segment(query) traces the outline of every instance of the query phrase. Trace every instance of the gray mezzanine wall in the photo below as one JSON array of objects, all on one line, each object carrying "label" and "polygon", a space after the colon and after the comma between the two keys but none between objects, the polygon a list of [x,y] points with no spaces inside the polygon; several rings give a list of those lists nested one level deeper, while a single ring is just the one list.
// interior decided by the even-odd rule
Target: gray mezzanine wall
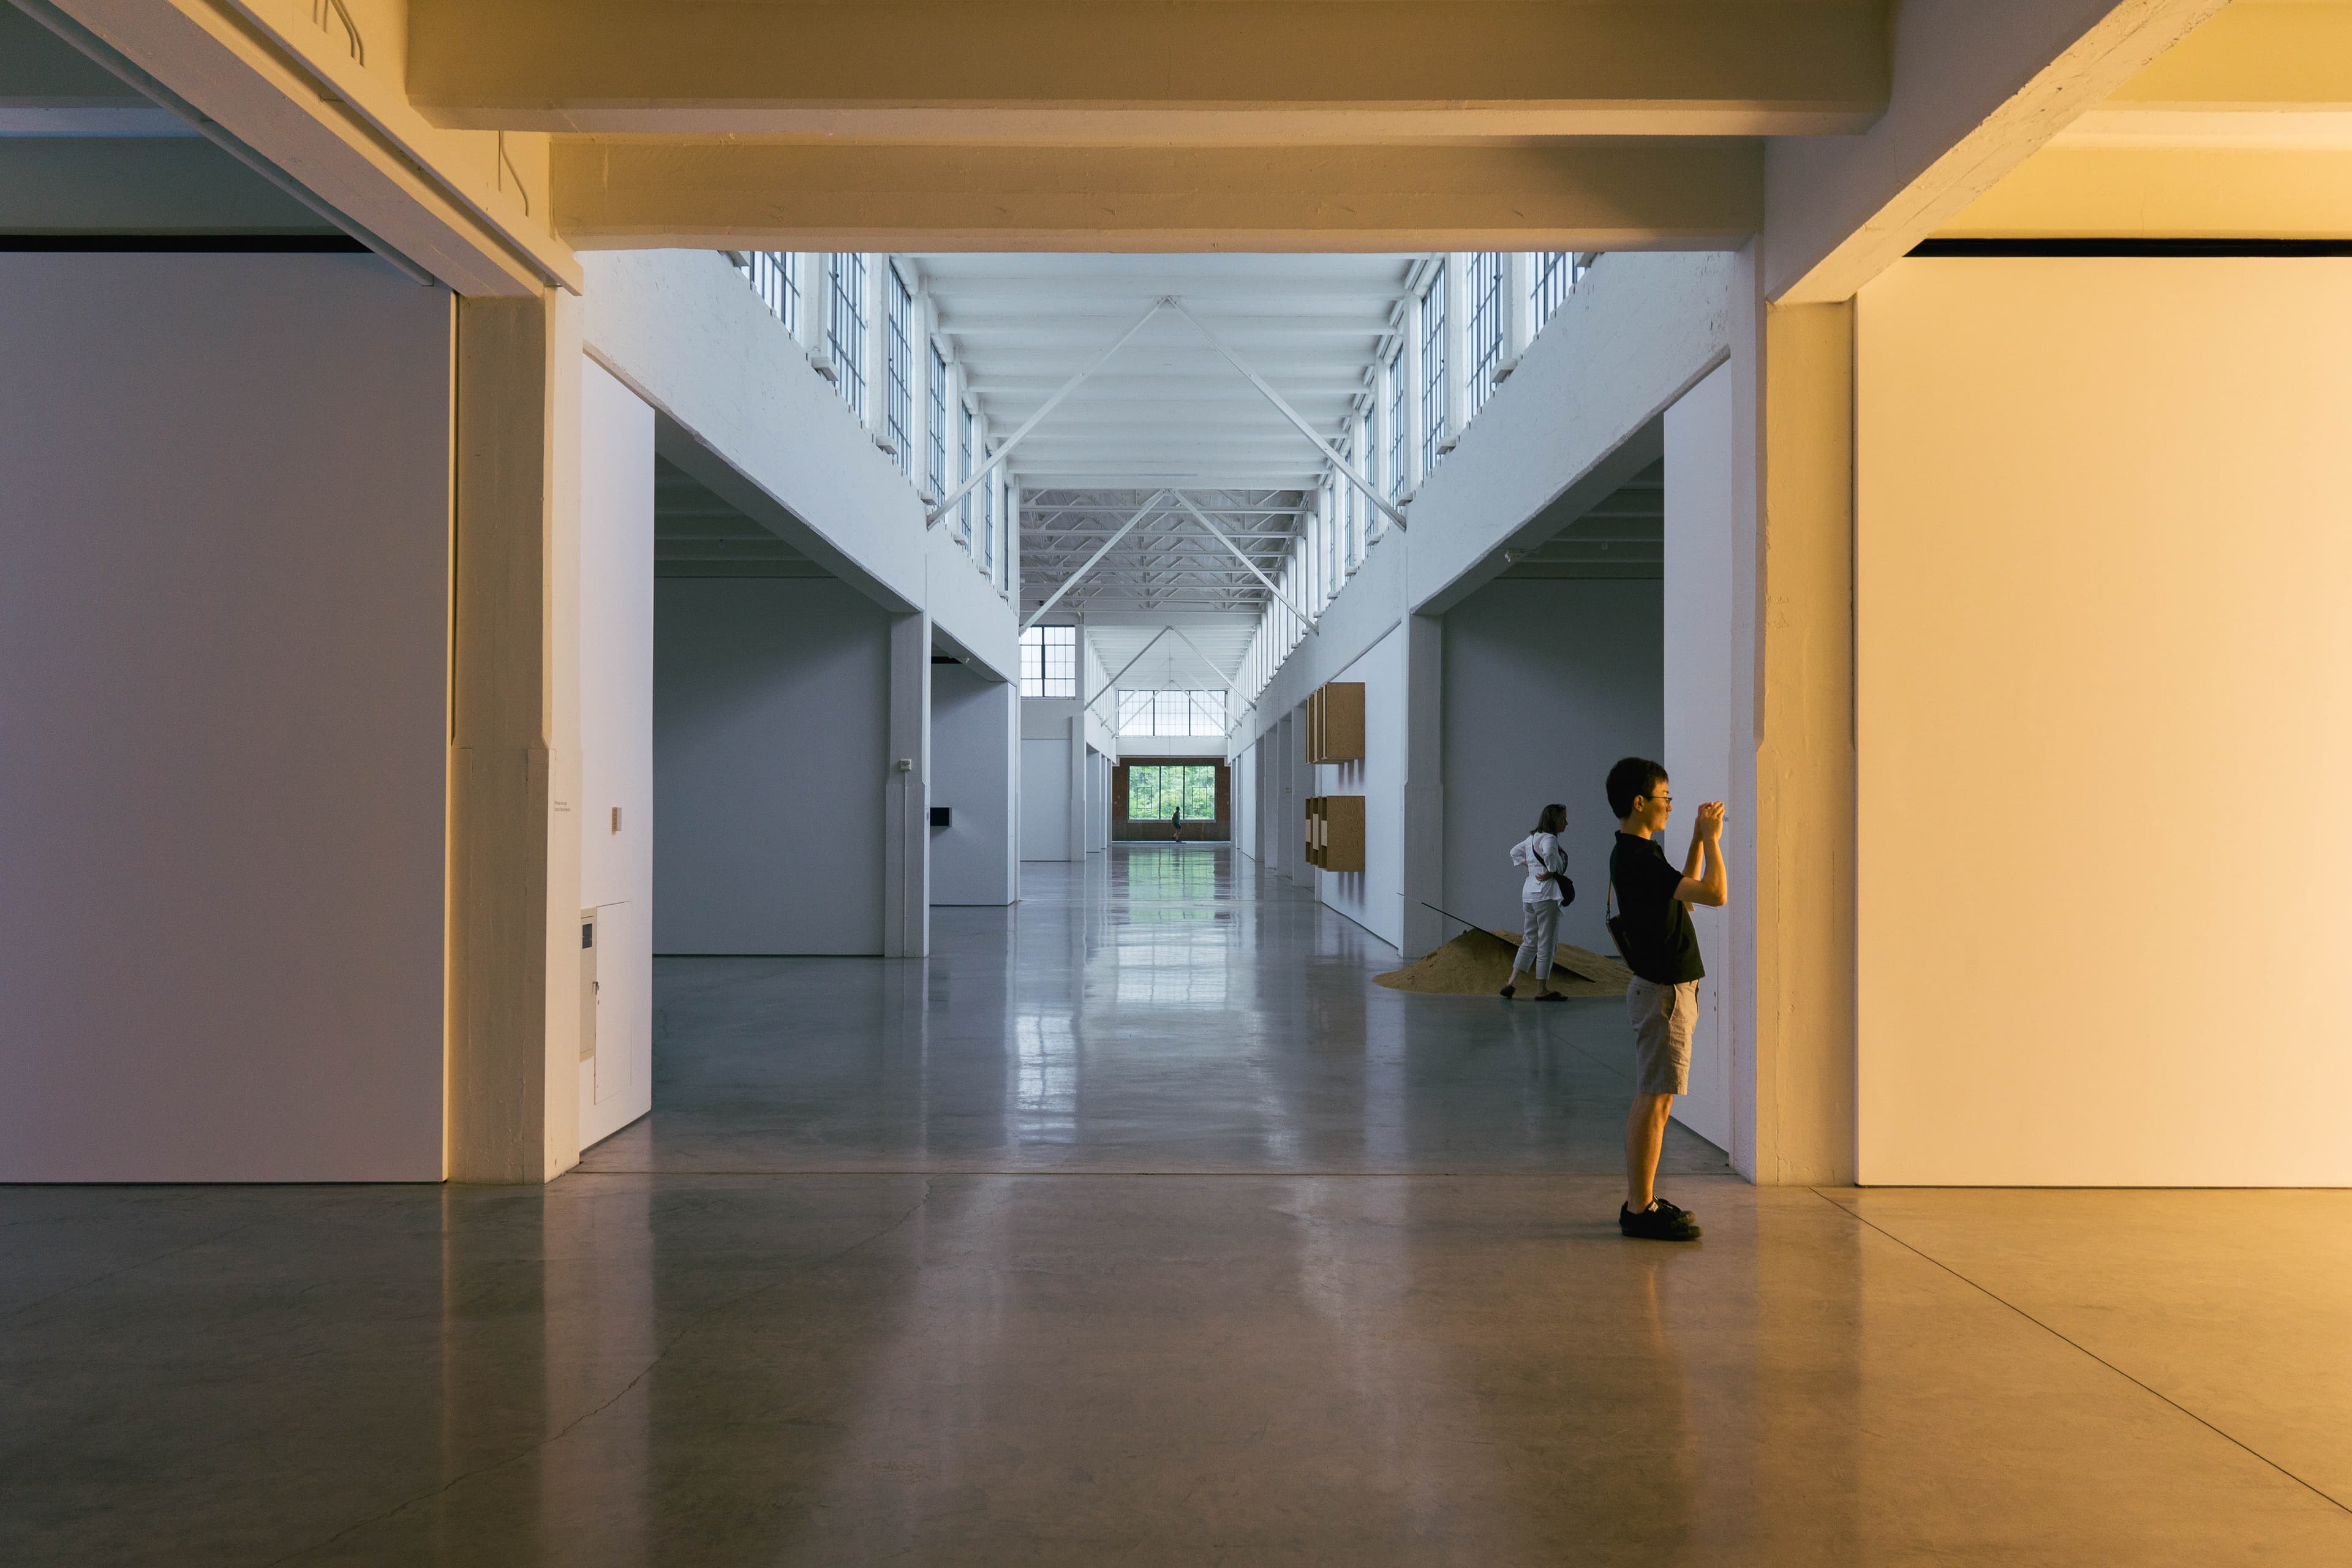
[{"label": "gray mezzanine wall", "polygon": [[948,808],[949,826],[929,828],[931,901],[934,905],[1006,905],[1017,900],[1017,847],[1015,841],[1018,688],[961,663],[933,659],[930,806]]},{"label": "gray mezzanine wall", "polygon": [[16,253],[0,258],[0,527],[9,563],[0,586],[0,865],[7,868],[0,915],[0,1180],[101,1182],[434,1182],[443,1177],[452,299],[365,255]]},{"label": "gray mezzanine wall", "polygon": [[1609,952],[1602,914],[1606,863],[1616,828],[1602,790],[1606,771],[1620,756],[1661,754],[1664,732],[1663,584],[1654,580],[1509,580],[1483,586],[1445,616],[1444,669],[1444,907],[1496,931],[1519,927],[1522,873],[1508,861],[1509,847],[1531,829],[1542,805],[1556,801],[1568,806],[1569,826],[1562,836],[1578,896],[1561,921],[1561,941]]},{"label": "gray mezzanine wall", "polygon": [[878,954],[883,952],[885,801],[890,684],[890,616],[858,590],[829,578],[662,578],[656,582],[655,640],[655,952],[677,954]]}]

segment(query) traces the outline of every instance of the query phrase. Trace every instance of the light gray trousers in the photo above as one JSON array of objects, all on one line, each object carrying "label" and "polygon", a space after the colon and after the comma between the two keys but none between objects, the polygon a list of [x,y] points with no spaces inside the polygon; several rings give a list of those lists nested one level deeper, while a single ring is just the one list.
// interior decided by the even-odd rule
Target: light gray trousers
[{"label": "light gray trousers", "polygon": [[1515,958],[1514,972],[1528,972],[1539,982],[1546,982],[1557,957],[1557,935],[1562,905],[1557,900],[1546,900],[1523,903],[1525,938]]}]

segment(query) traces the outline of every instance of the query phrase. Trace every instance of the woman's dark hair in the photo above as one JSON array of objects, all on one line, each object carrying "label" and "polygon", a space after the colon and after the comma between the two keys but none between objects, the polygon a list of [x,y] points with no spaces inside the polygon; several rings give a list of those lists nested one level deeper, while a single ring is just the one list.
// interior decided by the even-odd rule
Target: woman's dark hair
[{"label": "woman's dark hair", "polygon": [[1567,809],[1564,805],[1556,803],[1544,805],[1533,832],[1556,835],[1565,830],[1567,824]]},{"label": "woman's dark hair", "polygon": [[1612,815],[1622,820],[1633,813],[1634,798],[1651,795],[1657,785],[1667,781],[1668,773],[1659,763],[1640,757],[1626,757],[1615,763],[1608,773],[1605,785],[1608,801]]}]

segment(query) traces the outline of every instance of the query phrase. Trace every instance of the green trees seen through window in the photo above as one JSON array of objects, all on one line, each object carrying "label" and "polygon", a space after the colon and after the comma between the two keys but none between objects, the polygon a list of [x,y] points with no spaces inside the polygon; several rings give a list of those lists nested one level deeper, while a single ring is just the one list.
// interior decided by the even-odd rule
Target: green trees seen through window
[{"label": "green trees seen through window", "polygon": [[1212,764],[1131,764],[1129,768],[1129,817],[1132,820],[1165,820],[1181,806],[1186,820],[1207,821],[1216,818],[1216,767]]}]

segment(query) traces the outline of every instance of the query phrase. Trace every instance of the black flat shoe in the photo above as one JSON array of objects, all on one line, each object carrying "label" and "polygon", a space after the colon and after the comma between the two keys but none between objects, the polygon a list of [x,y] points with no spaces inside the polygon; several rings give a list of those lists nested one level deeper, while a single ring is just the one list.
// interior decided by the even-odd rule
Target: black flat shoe
[{"label": "black flat shoe", "polygon": [[1696,1240],[1702,1234],[1701,1228],[1688,1212],[1661,1199],[1654,1199],[1649,1208],[1638,1214],[1621,1204],[1620,1222],[1621,1233],[1627,1237],[1672,1241]]},{"label": "black flat shoe", "polygon": [[1515,985],[1507,984],[1499,991],[1499,995],[1505,999],[1513,999],[1515,992]]}]

